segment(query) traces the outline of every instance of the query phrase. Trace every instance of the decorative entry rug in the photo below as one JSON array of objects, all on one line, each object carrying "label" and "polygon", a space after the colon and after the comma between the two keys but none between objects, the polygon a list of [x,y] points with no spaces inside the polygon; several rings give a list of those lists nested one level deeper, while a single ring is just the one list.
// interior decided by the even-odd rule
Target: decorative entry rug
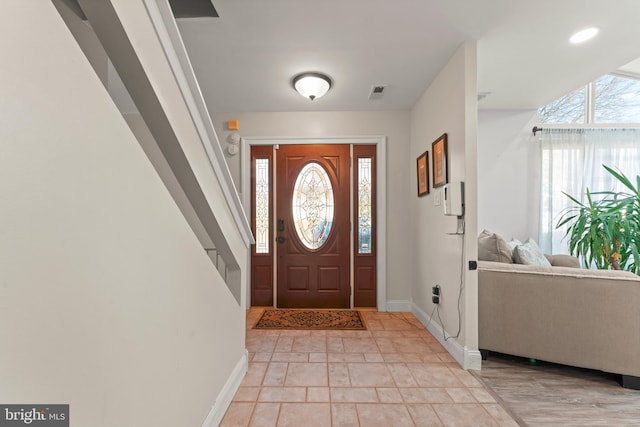
[{"label": "decorative entry rug", "polygon": [[355,310],[334,310],[320,309],[316,310],[308,309],[266,309],[253,329],[305,329],[326,330],[330,329],[345,330],[366,330],[366,327],[359,312]]}]

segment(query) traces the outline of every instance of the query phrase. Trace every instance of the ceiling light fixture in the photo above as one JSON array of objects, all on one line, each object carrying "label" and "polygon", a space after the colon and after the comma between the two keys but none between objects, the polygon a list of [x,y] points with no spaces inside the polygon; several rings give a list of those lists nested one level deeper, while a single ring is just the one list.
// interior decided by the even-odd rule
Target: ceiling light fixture
[{"label": "ceiling light fixture", "polygon": [[311,72],[305,72],[294,77],[292,83],[295,90],[305,97],[313,101],[314,100],[323,96],[332,87],[332,80],[326,75],[321,73]]},{"label": "ceiling light fixture", "polygon": [[591,27],[577,32],[570,37],[569,41],[573,44],[577,44],[585,42],[595,37],[599,33],[599,29],[595,27]]}]

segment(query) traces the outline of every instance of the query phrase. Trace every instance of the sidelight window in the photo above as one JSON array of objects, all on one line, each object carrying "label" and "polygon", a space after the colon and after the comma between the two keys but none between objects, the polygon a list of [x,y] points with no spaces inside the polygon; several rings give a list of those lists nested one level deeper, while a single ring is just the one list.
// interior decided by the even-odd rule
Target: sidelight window
[{"label": "sidelight window", "polygon": [[269,231],[270,217],[269,213],[270,205],[269,201],[270,197],[269,170],[269,163],[270,159],[266,158],[257,158],[255,161],[255,227],[256,253],[269,253]]},{"label": "sidelight window", "polygon": [[358,239],[357,246],[359,254],[370,254],[372,249],[372,158],[358,158],[358,191],[357,195],[358,199],[357,215]]}]

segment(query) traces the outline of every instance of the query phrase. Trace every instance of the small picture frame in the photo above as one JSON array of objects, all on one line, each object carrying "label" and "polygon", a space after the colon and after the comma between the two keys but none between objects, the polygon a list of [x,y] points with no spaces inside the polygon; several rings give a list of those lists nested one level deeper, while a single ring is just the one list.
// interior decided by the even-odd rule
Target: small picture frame
[{"label": "small picture frame", "polygon": [[428,151],[426,151],[417,158],[417,194],[419,198],[429,193],[429,155]]},{"label": "small picture frame", "polygon": [[432,143],[432,156],[433,186],[435,188],[445,185],[448,181],[448,166],[447,143],[447,134],[445,133]]}]

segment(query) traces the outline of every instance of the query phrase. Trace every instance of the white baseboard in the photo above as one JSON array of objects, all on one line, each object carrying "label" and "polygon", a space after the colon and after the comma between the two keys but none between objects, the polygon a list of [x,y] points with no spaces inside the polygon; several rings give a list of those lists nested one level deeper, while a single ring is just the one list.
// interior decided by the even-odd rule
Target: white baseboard
[{"label": "white baseboard", "polygon": [[202,427],[217,427],[221,422],[226,412],[248,369],[248,352],[245,348],[245,352],[238,362],[218,396],[208,415],[202,425]]},{"label": "white baseboard", "polygon": [[411,301],[407,300],[391,300],[386,302],[386,311],[393,312],[410,312],[412,305]]},{"label": "white baseboard", "polygon": [[464,349],[465,354],[464,357],[464,361],[463,368],[467,370],[481,370],[482,358],[481,354],[479,350],[469,350],[466,346]]},{"label": "white baseboard", "polygon": [[[431,317],[413,302],[411,305],[411,311],[429,331],[465,370],[480,370],[482,358],[479,350],[471,350],[466,347],[461,345],[457,340],[450,338],[447,340],[444,339],[442,326],[435,319]],[[448,337],[453,336],[447,331],[445,332]]]}]

